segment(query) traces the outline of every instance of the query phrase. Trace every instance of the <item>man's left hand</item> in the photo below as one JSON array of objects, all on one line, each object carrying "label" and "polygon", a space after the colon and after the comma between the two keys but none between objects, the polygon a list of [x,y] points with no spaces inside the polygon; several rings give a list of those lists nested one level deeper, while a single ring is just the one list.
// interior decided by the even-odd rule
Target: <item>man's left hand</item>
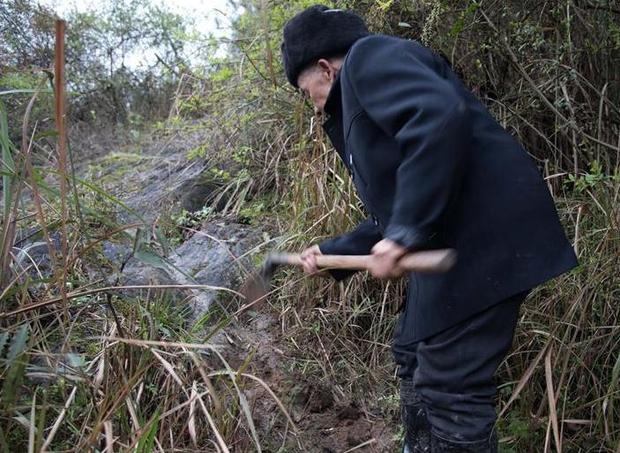
[{"label": "man's left hand", "polygon": [[409,251],[406,248],[389,239],[383,239],[372,248],[372,259],[369,271],[376,278],[384,279],[399,278],[408,272],[407,270],[398,265],[398,261]]}]

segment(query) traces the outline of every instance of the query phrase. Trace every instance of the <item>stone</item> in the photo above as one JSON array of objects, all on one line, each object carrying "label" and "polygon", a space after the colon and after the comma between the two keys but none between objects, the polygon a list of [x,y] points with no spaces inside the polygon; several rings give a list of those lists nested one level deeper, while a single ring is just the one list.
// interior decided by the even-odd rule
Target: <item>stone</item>
[{"label": "stone", "polygon": [[[169,265],[159,268],[141,262],[135,258],[131,259],[125,269],[122,278],[123,285],[206,285],[225,289],[221,290],[208,288],[182,290],[181,293],[191,294],[193,317],[197,318],[204,314],[227,288],[235,292],[241,284],[243,278],[251,273],[252,265],[249,256],[243,256],[262,241],[261,233],[255,228],[244,225],[220,221],[210,223],[171,252],[167,259]],[[179,289],[172,292],[179,297]]]}]

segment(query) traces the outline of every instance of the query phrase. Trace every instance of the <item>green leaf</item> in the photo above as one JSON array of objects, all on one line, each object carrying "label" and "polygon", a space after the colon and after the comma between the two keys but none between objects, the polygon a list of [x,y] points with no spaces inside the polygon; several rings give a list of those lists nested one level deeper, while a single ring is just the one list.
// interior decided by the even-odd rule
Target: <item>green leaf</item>
[{"label": "green leaf", "polygon": [[7,367],[10,367],[17,357],[21,355],[24,351],[26,347],[28,338],[29,330],[29,324],[23,324],[14,335],[12,341],[7,357]]},{"label": "green leaf", "polygon": [[154,442],[156,434],[158,430],[159,416],[159,409],[153,417],[149,427],[140,438],[136,446],[136,453],[151,453],[154,449]]},{"label": "green leaf", "polygon": [[5,407],[9,407],[13,402],[17,400],[21,386],[25,373],[26,365],[26,361],[22,360],[15,360],[21,357],[26,348],[29,331],[29,324],[23,324],[13,336],[12,342],[8,352],[6,366],[8,370],[4,375],[4,381],[2,385],[2,393],[1,402]]},{"label": "green leaf", "polygon": [[156,253],[147,247],[142,245],[135,251],[134,256],[135,258],[144,263],[152,266],[159,269],[166,270],[170,270],[170,265],[166,259],[160,256]]},{"label": "green leaf", "polygon": [[67,357],[67,361],[69,366],[75,369],[81,369],[85,367],[86,365],[86,361],[83,355],[82,354],[74,353],[69,353],[65,356]]},{"label": "green leaf", "polygon": [[54,130],[46,130],[48,131],[43,131],[36,134],[35,133],[34,140],[36,141],[45,138],[57,138],[59,134],[58,135],[58,131]]},{"label": "green leaf", "polygon": [[147,244],[149,237],[144,238],[147,234],[146,230],[138,229],[135,239],[133,256],[140,261],[144,263],[165,271],[168,272],[173,269],[188,279],[191,283],[195,284],[197,283],[193,277],[175,265],[166,258],[161,256],[149,247]]}]

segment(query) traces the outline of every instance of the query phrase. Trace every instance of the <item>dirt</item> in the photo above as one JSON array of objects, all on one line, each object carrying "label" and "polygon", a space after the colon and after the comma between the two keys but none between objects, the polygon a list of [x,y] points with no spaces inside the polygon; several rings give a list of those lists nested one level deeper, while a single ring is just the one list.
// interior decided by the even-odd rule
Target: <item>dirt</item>
[{"label": "dirt", "polygon": [[[263,451],[268,452],[299,452],[341,453],[350,451],[383,453],[398,451],[393,439],[395,426],[382,415],[379,407],[363,410],[355,402],[343,399],[332,383],[305,376],[298,371],[290,371],[298,359],[280,326],[277,314],[264,305],[256,312],[244,316],[236,323],[226,328],[214,338],[213,342],[233,368],[238,369],[248,356],[252,356],[247,372],[262,380],[278,397],[290,415],[297,429],[297,434],[287,421],[278,404],[269,391],[256,382],[248,380],[244,390],[251,408]],[[252,440],[248,435],[246,441],[233,448],[237,452],[255,451]]]}]

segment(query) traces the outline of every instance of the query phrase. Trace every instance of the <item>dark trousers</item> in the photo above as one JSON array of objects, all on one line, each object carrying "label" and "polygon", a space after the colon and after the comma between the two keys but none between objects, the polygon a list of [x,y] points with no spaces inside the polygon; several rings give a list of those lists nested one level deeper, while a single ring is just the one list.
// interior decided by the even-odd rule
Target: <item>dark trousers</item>
[{"label": "dark trousers", "polygon": [[[411,345],[399,345],[396,340],[393,349],[395,360],[399,367],[398,374],[401,379],[401,406],[415,407],[425,414],[431,434],[452,444],[476,446],[479,442],[487,442],[491,437],[496,419],[495,404],[496,386],[493,381],[493,376],[511,346],[521,303],[526,296],[527,292],[512,297],[436,335]],[[408,416],[403,423],[420,423],[419,417]]]}]

